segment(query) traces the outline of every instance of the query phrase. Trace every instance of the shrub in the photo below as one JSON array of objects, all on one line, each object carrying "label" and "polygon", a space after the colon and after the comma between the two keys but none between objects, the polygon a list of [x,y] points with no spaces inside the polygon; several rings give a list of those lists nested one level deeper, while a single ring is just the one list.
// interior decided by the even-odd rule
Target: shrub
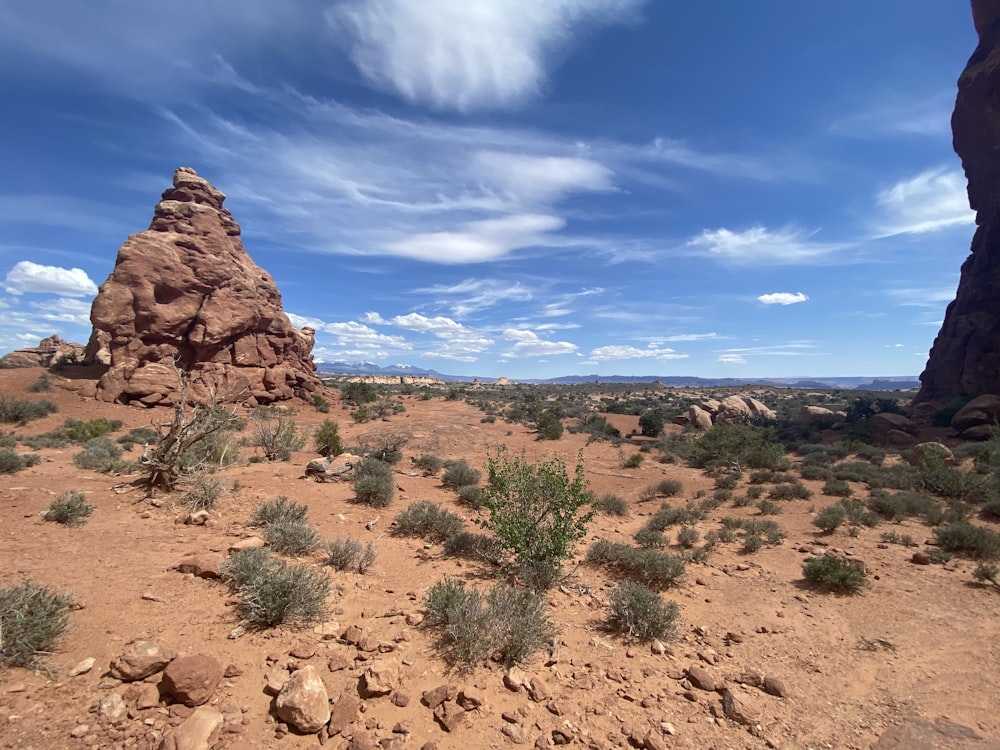
[{"label": "shrub", "polygon": [[325,556],[323,563],[339,571],[353,570],[361,574],[365,574],[377,558],[377,551],[371,542],[363,544],[352,538],[330,540],[323,548]]},{"label": "shrub", "polygon": [[240,590],[245,583],[261,575],[267,570],[279,564],[268,549],[262,548],[251,548],[243,550],[232,551],[220,570],[220,576],[228,585],[231,591],[235,592]]},{"label": "shrub", "polygon": [[323,620],[329,612],[325,601],[331,592],[330,578],[305,565],[290,565],[272,558],[269,563],[250,573],[239,587],[241,597],[240,610],[243,617],[250,625],[262,628],[275,627],[282,624],[302,626]]},{"label": "shrub", "polygon": [[472,509],[478,509],[483,505],[484,492],[482,488],[476,485],[465,485],[458,488],[457,497],[458,502],[462,505]]},{"label": "shrub", "polygon": [[306,554],[313,550],[320,542],[320,537],[314,528],[303,519],[280,519],[269,522],[264,526],[263,535],[269,546],[278,553],[298,556]]},{"label": "shrub", "polygon": [[662,434],[667,414],[660,408],[654,408],[646,411],[639,416],[639,425],[641,434],[650,437],[657,437]]},{"label": "shrub", "polygon": [[331,457],[340,455],[343,451],[337,423],[330,419],[325,419],[314,434],[314,442],[318,453],[325,457]]},{"label": "shrub", "polygon": [[822,493],[827,496],[848,497],[853,494],[853,490],[847,482],[843,480],[830,478],[823,484]]},{"label": "shrub", "polygon": [[813,494],[805,486],[798,482],[776,485],[768,492],[768,498],[775,500],[810,499]]},{"label": "shrub", "polygon": [[836,481],[843,481],[841,480],[834,480],[833,473],[830,469],[824,466],[810,464],[806,464],[799,468],[799,475],[803,480]]},{"label": "shrub", "polygon": [[893,531],[891,532],[883,532],[881,535],[881,540],[886,543],[892,544],[896,544],[908,547],[913,547],[918,546],[916,542],[910,535],[901,535]]},{"label": "shrub", "polygon": [[694,527],[688,526],[682,526],[677,535],[677,543],[686,549],[691,549],[698,541],[700,537],[699,533]]},{"label": "shrub", "polygon": [[666,497],[673,497],[682,493],[683,489],[683,485],[679,480],[673,479],[661,479],[656,485],[656,490],[659,495]]},{"label": "shrub", "polygon": [[898,522],[910,517],[922,517],[930,523],[935,526],[942,514],[939,502],[925,495],[911,492],[902,492],[895,494],[891,494],[881,489],[872,489],[866,504],[871,511],[891,521]]},{"label": "shrub", "polygon": [[442,459],[435,455],[426,453],[414,459],[414,465],[425,473],[425,475],[435,475],[440,471],[444,464]]},{"label": "shrub", "polygon": [[582,452],[578,458],[574,479],[570,480],[564,463],[556,457],[535,465],[529,464],[524,454],[510,457],[502,447],[496,455],[488,457],[487,466],[488,481],[485,490],[483,504],[489,515],[481,524],[493,533],[510,561],[507,567],[525,578],[534,578],[531,584],[545,589],[557,579],[562,561],[572,557],[574,546],[586,533],[587,526],[594,514],[584,474]]},{"label": "shrub", "polygon": [[375,459],[392,466],[399,462],[403,458],[402,448],[408,440],[408,435],[397,432],[376,432],[359,438],[359,449],[365,457]]},{"label": "shrub", "polygon": [[257,527],[265,527],[273,523],[295,521],[303,522],[308,511],[307,507],[290,500],[285,496],[280,496],[273,500],[261,502],[254,511],[250,525]]},{"label": "shrub", "polygon": [[0,589],[0,664],[0,669],[15,667],[31,668],[37,665],[40,656],[50,651],[66,629],[68,622],[68,611],[72,601],[70,596],[61,594],[41,585],[26,580],[15,586]]},{"label": "shrub", "polygon": [[465,531],[461,531],[446,539],[443,546],[444,555],[482,561],[495,565],[500,563],[502,553],[496,539],[492,536]]},{"label": "shrub", "polygon": [[973,572],[973,578],[980,583],[990,582],[994,585],[1000,585],[998,582],[998,575],[1000,575],[1000,567],[993,563],[979,563]]},{"label": "shrub", "polygon": [[760,515],[777,515],[781,513],[781,506],[771,500],[764,499],[759,501],[757,505]]},{"label": "shrub", "polygon": [[52,384],[48,374],[43,373],[28,387],[28,391],[34,393],[47,392],[52,390]]},{"label": "shrub", "polygon": [[1000,535],[984,527],[977,526],[965,521],[959,521],[933,531],[939,546],[946,551],[964,555],[974,559],[992,560],[1000,557]]},{"label": "shrub", "polygon": [[625,469],[638,468],[644,460],[644,456],[640,453],[634,453],[629,456],[620,458],[620,467]]},{"label": "shrub", "polygon": [[99,418],[91,420],[85,420],[67,419],[64,424],[65,435],[72,441],[81,444],[85,444],[93,438],[105,436],[112,432],[121,428],[122,424],[121,420],[110,420],[103,418]]},{"label": "shrub", "polygon": [[625,576],[639,581],[653,588],[659,589],[668,587],[677,583],[684,573],[684,563],[679,557],[654,549],[632,547],[626,544],[611,542],[607,540],[598,540],[587,551],[586,562],[605,566]]},{"label": "shrub", "polygon": [[641,584],[631,581],[624,581],[613,590],[610,597],[610,625],[612,629],[634,640],[645,642],[655,639],[668,640],[676,637],[675,623],[679,615],[679,610],[675,601],[665,604],[658,593]]},{"label": "shrub", "polygon": [[270,405],[255,407],[251,414],[252,445],[261,448],[265,461],[286,461],[290,459],[292,452],[301,449],[305,443],[305,436],[299,436],[294,418],[294,411],[283,407]]},{"label": "shrub", "polygon": [[87,469],[109,474],[121,473],[127,469],[127,464],[121,460],[122,456],[122,449],[107,437],[96,437],[87,441],[83,451],[74,455],[73,462],[80,468]]},{"label": "shrub", "polygon": [[219,477],[200,472],[181,479],[179,485],[181,489],[180,500],[190,509],[194,511],[212,509],[225,490],[224,480]]},{"label": "shrub", "polygon": [[669,546],[670,541],[668,536],[661,531],[644,526],[635,533],[634,539],[640,547],[651,548],[657,548]]},{"label": "shrub", "polygon": [[42,418],[58,410],[57,406],[49,400],[34,401],[19,399],[0,393],[0,423],[15,423],[23,426],[33,420]]},{"label": "shrub", "polygon": [[818,587],[830,591],[849,594],[859,594],[867,584],[867,577],[864,571],[850,561],[835,556],[823,556],[808,560],[803,566],[803,574],[806,580]]},{"label": "shrub", "polygon": [[116,442],[121,445],[124,449],[129,450],[137,444],[154,445],[159,441],[160,437],[159,433],[154,429],[147,427],[141,427],[132,429],[124,435],[117,437]]},{"label": "shrub", "polygon": [[313,406],[319,413],[329,413],[330,409],[329,401],[319,394],[312,394],[311,401]]},{"label": "shrub", "polygon": [[813,524],[822,530],[827,533],[833,533],[837,528],[843,524],[846,519],[846,511],[841,505],[835,503],[823,509],[813,520]]},{"label": "shrub", "polygon": [[7,448],[2,448],[0,451],[0,474],[11,474],[16,473],[39,462],[40,458],[37,454],[19,454],[12,450]]},{"label": "shrub", "polygon": [[536,425],[537,425],[539,439],[552,440],[557,440],[562,437],[564,430],[563,424],[557,413],[547,409],[539,415]]},{"label": "shrub", "polygon": [[739,481],[742,477],[742,472],[728,472],[715,478],[715,490],[731,490],[735,489]]},{"label": "shrub", "polygon": [[689,458],[690,464],[697,468],[726,468],[741,471],[748,468],[766,468],[775,469],[784,463],[784,447],[780,444],[768,441],[769,432],[746,425],[717,425],[708,431],[691,446]]},{"label": "shrub", "polygon": [[612,516],[625,517],[629,516],[629,507],[627,501],[622,497],[613,493],[607,493],[599,498],[597,502],[597,506],[602,512]]},{"label": "shrub", "polygon": [[91,515],[95,508],[86,502],[84,493],[77,491],[67,491],[54,500],[44,514],[45,520],[52,521],[73,527],[81,526],[85,523],[85,519]]},{"label": "shrub", "polygon": [[746,554],[752,554],[758,552],[765,544],[764,540],[756,533],[747,533],[743,539],[742,552]]},{"label": "shrub", "polygon": [[442,483],[446,488],[457,489],[464,486],[475,485],[479,483],[481,476],[480,472],[467,464],[465,460],[448,462],[447,467],[442,477]]},{"label": "shrub", "polygon": [[671,526],[692,524],[703,519],[704,514],[695,508],[689,507],[673,507],[664,503],[647,521],[645,526],[652,529],[661,531]]},{"label": "shrub", "polygon": [[395,484],[391,465],[375,458],[367,457],[355,465],[355,478],[353,486],[356,502],[379,508],[388,506],[392,500]]},{"label": "shrub", "polygon": [[441,507],[436,503],[429,501],[422,501],[410,504],[407,508],[396,516],[393,533],[399,536],[423,538],[438,542],[442,542],[461,531],[463,527],[463,521],[458,515]]}]

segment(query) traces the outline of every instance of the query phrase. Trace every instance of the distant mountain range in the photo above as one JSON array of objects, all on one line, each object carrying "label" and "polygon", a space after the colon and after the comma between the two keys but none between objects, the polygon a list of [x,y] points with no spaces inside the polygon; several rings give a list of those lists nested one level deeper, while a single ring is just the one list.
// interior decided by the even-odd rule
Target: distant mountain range
[{"label": "distant mountain range", "polygon": [[[905,390],[920,387],[918,376],[866,377],[753,378],[705,378],[689,376],[673,376],[569,375],[547,379],[528,379],[515,381],[527,383],[574,384],[601,382],[606,383],[645,383],[658,382],[666,386],[681,387],[717,387],[754,385],[803,389]],[[382,366],[369,362],[339,362],[323,363],[318,366],[320,376],[354,376],[363,375],[424,377],[438,379],[445,382],[469,382],[476,380],[487,384],[495,378],[446,374],[405,364]]]}]

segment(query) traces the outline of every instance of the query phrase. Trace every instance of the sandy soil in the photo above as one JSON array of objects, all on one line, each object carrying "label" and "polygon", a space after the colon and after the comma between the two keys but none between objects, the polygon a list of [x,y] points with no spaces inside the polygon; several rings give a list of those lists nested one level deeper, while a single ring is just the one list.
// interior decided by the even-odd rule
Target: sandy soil
[{"label": "sandy soil", "polygon": [[[930,530],[915,522],[823,537],[811,523],[816,511],[831,503],[812,482],[812,500],[785,502],[777,520],[788,534],[783,545],[744,556],[735,544],[719,544],[706,564],[690,564],[682,585],[663,594],[681,607],[678,635],[663,655],[605,632],[608,595],[616,581],[584,565],[549,597],[560,643],[550,664],[542,655],[522,667],[526,673],[543,677],[552,696],[539,702],[504,688],[499,665],[461,674],[450,670],[434,649],[434,636],[417,625],[425,591],[447,573],[486,587],[490,582],[486,568],[443,557],[440,546],[390,536],[392,518],[411,501],[432,500],[474,521],[437,479],[415,475],[410,459],[426,452],[483,466],[488,450],[504,445],[535,460],[558,454],[572,467],[582,450],[590,486],[596,493],[614,492],[630,500],[633,513],[625,520],[598,515],[579,551],[601,537],[627,541],[660,503],[638,503],[641,489],[666,476],[683,481],[682,502],[714,484],[698,470],[646,461],[637,469],[620,469],[618,449],[568,433],[558,442],[540,442],[521,424],[481,423],[482,413],[462,402],[406,398],[406,412],[385,421],[354,426],[345,410],[333,409],[346,446],[363,434],[390,430],[408,435],[394,504],[381,512],[353,503],[349,483],[318,484],[300,478],[313,453],[308,446],[289,462],[244,464],[222,472],[238,489],[219,502],[209,526],[185,525],[186,510],[166,496],[156,508],[138,492],[117,494],[118,479],[78,469],[71,462],[77,448],[42,451],[39,465],[0,479],[0,585],[12,585],[24,578],[71,593],[77,603],[68,632],[42,671],[11,670],[0,675],[0,748],[154,748],[188,712],[162,702],[109,725],[96,708],[113,691],[132,701],[136,692],[108,675],[109,662],[134,638],[164,643],[183,655],[207,652],[232,668],[210,701],[227,719],[214,748],[316,747],[320,739],[281,731],[264,688],[268,666],[310,663],[318,668],[332,700],[358,695],[358,678],[373,659],[401,659],[403,708],[387,697],[359,701],[362,709],[342,735],[322,739],[331,747],[384,747],[493,748],[514,744],[502,727],[515,718],[525,744],[550,745],[555,728],[583,747],[759,748],[869,748],[888,730],[914,717],[949,720],[973,730],[982,740],[942,740],[933,747],[994,747],[1000,736],[996,699],[1000,692],[1000,594],[972,582],[970,561],[924,566],[910,564],[911,549],[879,542],[888,527],[923,542]],[[366,575],[331,573],[340,592],[330,601],[337,632],[358,624],[388,653],[368,652],[314,632],[281,629],[228,638],[240,620],[224,585],[177,572],[175,566],[188,553],[225,550],[251,531],[246,525],[256,504],[280,494],[309,506],[309,519],[325,538],[352,537],[376,544],[379,559]],[[732,685],[748,671],[780,678],[788,695],[783,699],[746,687],[760,711],[759,729],[717,717],[719,696],[682,684],[685,668],[697,663]],[[864,561],[873,584],[862,596],[841,598],[806,588],[800,566],[820,542]],[[99,403],[59,386],[44,396],[58,402],[59,413],[8,432],[39,433],[57,428],[66,417],[121,419],[128,430],[162,417],[163,413]],[[486,698],[453,732],[444,732],[420,699],[423,692],[443,684],[478,686]],[[65,490],[81,490],[97,509],[82,528],[44,522],[41,512]],[[22,397],[41,370],[0,370],[0,392]],[[697,527],[703,536],[724,515],[752,515],[757,509],[722,506]],[[297,420],[310,434],[325,416],[305,406]],[[68,670],[88,656],[97,659],[92,671],[72,678]]]}]

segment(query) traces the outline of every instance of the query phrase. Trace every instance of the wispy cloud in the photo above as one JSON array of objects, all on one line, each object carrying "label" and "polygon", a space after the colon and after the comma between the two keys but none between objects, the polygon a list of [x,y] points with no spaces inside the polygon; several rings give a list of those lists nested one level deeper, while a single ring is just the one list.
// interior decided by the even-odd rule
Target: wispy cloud
[{"label": "wispy cloud", "polygon": [[578,346],[570,342],[562,341],[552,341],[541,338],[533,331],[525,329],[506,329],[503,334],[506,340],[515,342],[513,348],[501,355],[506,358],[515,358],[549,356],[554,355],[572,354],[578,351]]},{"label": "wispy cloud", "polygon": [[369,312],[362,318],[366,322],[374,325],[391,326],[407,331],[431,337],[434,342],[432,346],[423,345],[415,347],[420,351],[421,356],[450,359],[458,361],[472,362],[477,360],[479,354],[489,349],[495,341],[484,333],[464,325],[450,318],[442,316],[429,317],[418,313],[399,315],[386,319],[376,312]]},{"label": "wispy cloud", "polygon": [[725,365],[735,365],[746,364],[747,360],[744,356],[737,354],[721,354],[717,359],[718,362]]},{"label": "wispy cloud", "polygon": [[970,209],[966,189],[966,180],[962,172],[947,166],[924,171],[880,191],[876,201],[881,211],[874,232],[875,238],[881,238],[909,234],[922,234],[952,227],[975,224],[975,213]]},{"label": "wispy cloud", "polygon": [[766,305],[782,305],[784,306],[801,303],[806,301],[810,298],[802,292],[793,293],[785,292],[770,293],[764,294],[757,297],[758,301]]},{"label": "wispy cloud", "polygon": [[830,124],[829,132],[841,136],[861,138],[877,138],[903,135],[940,137],[950,135],[950,114],[954,104],[954,91],[943,91],[931,96],[905,101],[898,96],[890,94],[877,104],[868,109],[845,116]]},{"label": "wispy cloud", "polygon": [[459,318],[512,301],[520,302],[529,301],[534,297],[534,291],[522,282],[508,282],[495,279],[466,279],[458,283],[449,285],[440,284],[415,289],[414,293],[431,295],[443,305],[449,307],[454,315]]},{"label": "wispy cloud", "polygon": [[590,364],[604,362],[648,358],[665,361],[683,359],[688,358],[687,354],[679,353],[671,348],[661,348],[651,344],[647,348],[643,349],[629,345],[612,345],[595,348],[591,352],[584,364]]},{"label": "wispy cloud", "polygon": [[955,299],[957,283],[936,287],[916,287],[894,288],[886,290],[887,296],[897,304],[904,306],[927,307],[938,309]]},{"label": "wispy cloud", "polygon": [[5,290],[11,294],[37,293],[61,295],[67,297],[80,297],[97,295],[97,286],[89,277],[85,271],[79,268],[66,268],[38,264],[31,261],[20,261],[7,273],[4,283]]},{"label": "wispy cloud", "polygon": [[350,56],[362,75],[374,85],[411,101],[428,104],[434,108],[467,110],[515,105],[540,92],[545,83],[547,66],[551,65],[555,54],[570,45],[576,35],[587,29],[634,19],[642,0],[552,0],[527,4],[510,0],[426,0],[416,3],[406,0],[345,0],[325,13],[331,28],[348,48]]},{"label": "wispy cloud", "polygon": [[818,242],[812,239],[814,234],[791,228],[771,230],[763,226],[754,226],[742,231],[735,231],[725,228],[703,231],[686,244],[714,258],[738,264],[770,263],[775,264],[796,264],[813,262],[850,246],[846,243]]},{"label": "wispy cloud", "polygon": [[809,341],[797,341],[781,344],[746,347],[735,347],[718,350],[719,355],[718,361],[729,364],[745,362],[747,357],[773,357],[828,356],[829,352],[817,351],[817,344]]}]

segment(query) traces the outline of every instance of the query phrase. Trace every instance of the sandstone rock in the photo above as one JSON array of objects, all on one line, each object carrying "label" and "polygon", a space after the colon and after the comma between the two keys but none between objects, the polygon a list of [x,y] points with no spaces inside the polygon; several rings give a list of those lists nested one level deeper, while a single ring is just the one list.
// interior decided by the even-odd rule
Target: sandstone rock
[{"label": "sandstone rock", "polygon": [[916,551],[911,557],[911,563],[919,565],[930,565],[932,561],[931,556],[927,552],[921,551]]},{"label": "sandstone rock", "polygon": [[164,738],[159,745],[159,750],[209,750],[224,721],[223,715],[215,709],[206,706],[202,706],[198,708],[177,727],[172,734]]},{"label": "sandstone rock", "polygon": [[136,696],[135,703],[136,709],[141,710],[158,707],[160,703],[160,691],[156,685],[148,683],[140,683],[139,691]]},{"label": "sandstone rock", "polygon": [[0,358],[0,367],[9,368],[51,367],[61,362],[70,363],[84,361],[85,348],[81,344],[64,341],[57,334],[49,337],[41,339],[38,345],[34,347],[27,347],[15,350]]},{"label": "sandstone rock", "polygon": [[223,562],[223,558],[220,554],[214,553],[197,553],[184,558],[177,564],[177,570],[182,573],[190,573],[198,577],[208,579],[218,579],[220,576],[220,569]]},{"label": "sandstone rock", "polygon": [[368,667],[362,677],[362,692],[365,697],[375,697],[387,695],[398,688],[400,680],[400,667],[398,662],[391,660],[381,660],[375,662]]},{"label": "sandstone rock", "polygon": [[281,297],[270,275],[251,261],[239,238],[240,228],[222,204],[226,196],[188,167],[180,167],[174,174],[173,187],[164,192],[149,228],[129,238],[119,249],[113,272],[102,285],[90,311],[93,329],[85,357],[110,366],[97,385],[97,397],[104,401],[139,402],[148,405],[174,402],[179,384],[173,365],[193,375],[190,398],[203,399],[213,391],[227,399],[262,403],[307,396],[321,388],[312,359],[313,329],[295,329],[281,308]]},{"label": "sandstone rock", "polygon": [[129,643],[121,654],[112,661],[110,668],[112,676],[125,681],[134,681],[143,679],[164,669],[177,655],[172,649],[157,643],[139,640]]},{"label": "sandstone rock", "polygon": [[1000,742],[986,741],[973,729],[953,722],[945,718],[930,720],[923,717],[912,717],[907,719],[899,726],[889,729],[882,734],[876,743],[872,746],[872,750],[937,750],[944,748],[951,750],[1000,750]]},{"label": "sandstone rock", "polygon": [[503,677],[503,683],[506,688],[514,692],[518,692],[529,685],[529,678],[519,667],[510,667]]},{"label": "sandstone rock", "polygon": [[717,689],[718,685],[714,677],[709,671],[697,664],[689,666],[686,673],[688,678],[693,686],[701,690],[713,692]]},{"label": "sandstone rock", "polygon": [[964,430],[960,434],[960,439],[971,441],[984,441],[992,438],[995,430],[995,426],[990,424],[974,425]]},{"label": "sandstone rock", "polygon": [[667,744],[661,735],[653,730],[649,730],[643,738],[641,746],[646,750],[667,750]]},{"label": "sandstone rock", "polygon": [[987,426],[992,426],[1000,422],[1000,396],[988,393],[974,398],[962,407],[952,418],[951,427],[961,433],[972,427]]},{"label": "sandstone rock", "polygon": [[880,445],[905,445],[908,440],[911,445],[917,441],[910,435],[915,428],[915,424],[908,418],[903,415],[889,412],[879,412],[870,418],[872,443]]},{"label": "sandstone rock", "polygon": [[265,683],[264,692],[269,695],[277,696],[286,685],[290,677],[289,672],[284,668],[277,666],[270,666],[265,673]]},{"label": "sandstone rock", "polygon": [[266,546],[266,540],[259,536],[250,536],[233,543],[229,546],[228,551],[231,552],[249,549],[262,548]]},{"label": "sandstone rock", "polygon": [[127,706],[122,696],[117,693],[111,693],[101,699],[98,709],[101,716],[110,723],[115,723],[125,718],[127,711]]},{"label": "sandstone rock", "polygon": [[787,698],[788,696],[787,690],[782,680],[778,677],[772,675],[764,676],[762,687],[763,691],[768,694],[776,697]]},{"label": "sandstone rock", "polygon": [[808,424],[831,424],[837,420],[837,416],[834,411],[823,407],[806,405],[801,407],[798,418],[801,423]]},{"label": "sandstone rock", "polygon": [[69,676],[73,677],[88,673],[92,669],[96,662],[95,657],[87,657],[76,664],[68,672]]},{"label": "sandstone rock", "polygon": [[761,720],[761,711],[755,700],[742,690],[730,688],[723,692],[723,709],[726,717],[740,724],[753,727]]},{"label": "sandstone rock", "polygon": [[712,425],[712,418],[710,413],[696,405],[692,405],[688,411],[688,422],[696,429],[704,431],[711,429]]},{"label": "sandstone rock", "polygon": [[454,691],[449,685],[445,684],[427,691],[422,694],[422,702],[432,710],[437,708],[440,704],[454,696]]},{"label": "sandstone rock", "polygon": [[485,694],[475,686],[467,685],[462,687],[458,695],[458,702],[461,707],[467,711],[472,710],[481,706],[485,703]]},{"label": "sandstone rock", "polygon": [[208,701],[223,678],[224,670],[223,665],[214,657],[203,654],[175,658],[164,671],[163,684],[164,690],[176,701],[190,707],[202,705]]},{"label": "sandstone rock", "polygon": [[951,450],[946,446],[939,442],[925,442],[918,444],[905,454],[905,460],[911,465],[916,466],[920,466],[930,461],[939,461],[947,466],[953,466],[955,462],[954,456]]},{"label": "sandstone rock", "polygon": [[275,700],[275,707],[278,718],[293,727],[298,731],[305,734],[315,733],[330,720],[329,698],[324,684],[314,667],[310,665],[294,672]]},{"label": "sandstone rock", "polygon": [[359,716],[360,704],[359,700],[354,696],[345,692],[334,703],[328,727],[328,735],[331,737],[346,730]]},{"label": "sandstone rock", "polygon": [[466,711],[453,701],[445,701],[434,709],[434,718],[446,732],[452,732],[462,721],[465,715]]}]

